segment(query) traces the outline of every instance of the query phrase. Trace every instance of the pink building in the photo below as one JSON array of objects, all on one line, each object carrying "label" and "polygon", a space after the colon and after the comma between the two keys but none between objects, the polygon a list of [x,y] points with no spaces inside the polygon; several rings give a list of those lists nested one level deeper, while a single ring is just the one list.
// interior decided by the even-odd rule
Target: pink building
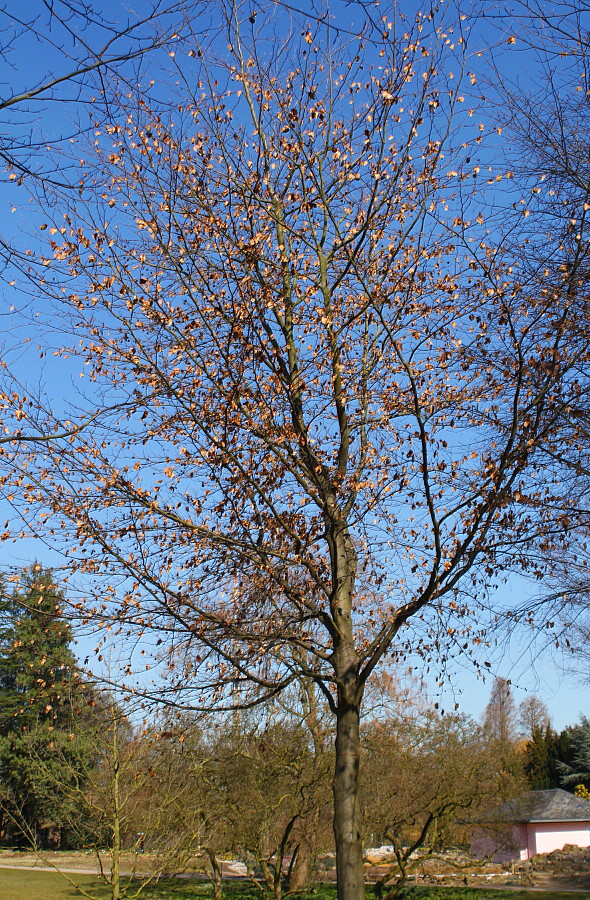
[{"label": "pink building", "polygon": [[540,853],[547,853],[569,844],[585,847],[590,846],[590,802],[560,789],[529,792],[516,800],[502,805],[498,811],[486,821],[473,837],[472,850],[476,856],[492,856],[496,859],[505,861],[511,859],[527,860]]}]

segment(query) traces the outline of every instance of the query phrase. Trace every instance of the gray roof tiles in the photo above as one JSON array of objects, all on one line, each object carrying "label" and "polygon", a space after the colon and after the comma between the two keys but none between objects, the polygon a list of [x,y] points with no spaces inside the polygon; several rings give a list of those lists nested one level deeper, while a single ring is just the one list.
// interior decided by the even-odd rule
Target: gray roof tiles
[{"label": "gray roof tiles", "polygon": [[561,789],[531,791],[515,800],[503,804],[494,817],[498,821],[510,821],[520,823],[590,821],[590,801],[585,800]]}]

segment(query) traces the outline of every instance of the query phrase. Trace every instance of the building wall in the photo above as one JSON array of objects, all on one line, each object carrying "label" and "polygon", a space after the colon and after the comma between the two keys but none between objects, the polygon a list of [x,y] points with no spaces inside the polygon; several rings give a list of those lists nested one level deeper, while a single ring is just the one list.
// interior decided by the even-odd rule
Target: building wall
[{"label": "building wall", "polygon": [[539,853],[547,853],[562,848],[567,844],[573,844],[582,847],[590,847],[590,821],[571,823],[535,823],[475,828],[472,835],[471,852],[477,859],[490,858],[495,861],[504,863],[513,860],[527,860]]},{"label": "building wall", "polygon": [[[538,853],[547,853],[562,848],[567,844],[572,844],[582,847],[590,847],[590,821],[586,822],[564,823],[529,823],[526,827],[526,844],[524,841],[525,835],[521,833],[521,858],[528,859]],[[522,854],[526,847],[526,857]]]},{"label": "building wall", "polygon": [[[495,826],[489,825],[485,827],[475,827],[472,833],[471,846],[471,852],[474,857],[481,860],[490,859],[496,862],[504,863],[523,858],[521,851],[522,843],[519,825],[504,824]],[[526,825],[525,827],[525,840],[526,838]]]}]

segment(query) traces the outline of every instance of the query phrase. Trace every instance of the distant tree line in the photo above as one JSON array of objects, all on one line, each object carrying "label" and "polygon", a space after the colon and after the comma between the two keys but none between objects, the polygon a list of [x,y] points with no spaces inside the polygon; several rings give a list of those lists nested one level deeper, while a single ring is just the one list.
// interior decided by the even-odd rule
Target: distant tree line
[{"label": "distant tree line", "polygon": [[497,677],[493,684],[490,699],[485,712],[483,725],[484,733],[501,747],[513,746],[521,757],[523,775],[530,790],[561,788],[573,792],[580,787],[587,790],[590,786],[590,719],[583,715],[577,724],[569,725],[559,733],[553,728],[547,707],[537,696],[531,695],[517,707],[513,698],[509,680]]},{"label": "distant tree line", "polygon": [[524,771],[531,789],[545,789],[559,787],[584,795],[578,788],[590,789],[590,720],[583,715],[579,723],[568,727],[557,733],[550,724],[535,727],[524,749]]}]

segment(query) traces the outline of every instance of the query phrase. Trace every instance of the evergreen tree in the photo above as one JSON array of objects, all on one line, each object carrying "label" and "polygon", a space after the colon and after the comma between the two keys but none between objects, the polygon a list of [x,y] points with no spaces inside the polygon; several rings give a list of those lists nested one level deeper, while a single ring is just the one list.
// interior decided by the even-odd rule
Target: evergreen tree
[{"label": "evergreen tree", "polygon": [[580,784],[589,789],[590,785],[590,720],[583,715],[579,724],[569,730],[569,741],[571,749],[568,754],[569,758],[560,762],[558,767],[561,775],[561,782],[563,786],[572,791]]},{"label": "evergreen tree", "polygon": [[547,723],[544,727],[533,725],[531,737],[527,742],[524,751],[524,773],[532,790],[543,790],[561,786],[561,777],[558,770],[560,750],[560,737]]},{"label": "evergreen tree", "polygon": [[62,840],[62,824],[71,820],[72,810],[67,808],[69,791],[63,779],[74,780],[85,766],[83,737],[73,729],[76,715],[86,703],[85,692],[71,647],[72,632],[62,613],[64,595],[56,585],[51,572],[36,564],[23,574],[19,587],[9,594],[3,589],[0,594],[0,820],[2,842],[58,846]]}]

